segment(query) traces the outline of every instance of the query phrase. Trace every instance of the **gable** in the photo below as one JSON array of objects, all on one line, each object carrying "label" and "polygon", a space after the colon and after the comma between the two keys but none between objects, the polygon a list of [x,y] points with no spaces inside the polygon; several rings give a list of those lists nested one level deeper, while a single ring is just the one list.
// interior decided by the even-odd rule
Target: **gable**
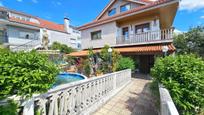
[{"label": "gable", "polygon": [[96,20],[100,20],[100,19],[108,17],[108,13],[110,10],[115,8],[116,10],[116,14],[119,14],[120,12],[120,6],[127,4],[130,4],[131,5],[131,9],[135,8],[139,6],[149,4],[147,2],[143,2],[138,0],[111,0],[109,3],[100,14],[96,19]]}]

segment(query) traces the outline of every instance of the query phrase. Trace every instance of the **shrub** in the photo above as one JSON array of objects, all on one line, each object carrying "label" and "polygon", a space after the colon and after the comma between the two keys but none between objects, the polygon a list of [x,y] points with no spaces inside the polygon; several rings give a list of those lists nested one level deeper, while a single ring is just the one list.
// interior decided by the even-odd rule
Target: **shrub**
[{"label": "shrub", "polygon": [[61,53],[67,53],[68,54],[74,51],[74,49],[71,49],[73,48],[66,46],[68,45],[57,43],[59,42],[55,42],[51,45],[51,49],[54,50],[60,50]]},{"label": "shrub", "polygon": [[[101,69],[102,67],[102,72],[105,73],[106,73],[110,72],[110,68],[112,72],[113,70],[113,72],[116,71],[117,66],[118,64],[117,65],[119,58],[122,56],[118,53],[120,52],[118,52],[113,49],[111,56],[112,56],[111,59],[110,58],[110,53],[109,55],[108,49],[111,48],[107,45],[105,45],[103,49],[102,49],[100,53],[100,58],[102,59],[102,63],[101,67],[102,65]],[[111,63],[112,65],[110,66],[110,60],[113,61]]]},{"label": "shrub", "polygon": [[10,100],[6,103],[8,104],[2,105],[0,105],[0,115],[17,115],[17,111],[18,105],[13,101]]},{"label": "shrub", "polygon": [[169,90],[172,97],[180,113],[180,114],[189,115],[193,115],[199,113],[200,111],[204,106],[204,61],[201,60],[203,59],[197,58],[193,55],[180,55],[175,57],[171,56],[157,59],[155,65],[151,70],[151,74],[157,81],[161,83]]},{"label": "shrub", "polygon": [[131,58],[127,57],[123,57],[119,59],[118,62],[117,71],[128,69],[130,69],[134,70],[135,69],[135,65],[133,60]]},{"label": "shrub", "polygon": [[48,56],[46,55],[38,54],[38,53],[34,51],[27,53],[21,52],[15,53],[17,52],[12,52],[5,50],[0,50],[0,99],[5,98],[12,95],[18,95],[28,97],[28,96],[32,96],[33,93],[39,93],[46,92],[52,85],[55,81],[55,79],[58,73],[58,70],[56,66],[52,63],[48,61]]},{"label": "shrub", "polygon": [[90,61],[88,59],[84,61],[84,69],[85,75],[89,77],[91,73]]}]

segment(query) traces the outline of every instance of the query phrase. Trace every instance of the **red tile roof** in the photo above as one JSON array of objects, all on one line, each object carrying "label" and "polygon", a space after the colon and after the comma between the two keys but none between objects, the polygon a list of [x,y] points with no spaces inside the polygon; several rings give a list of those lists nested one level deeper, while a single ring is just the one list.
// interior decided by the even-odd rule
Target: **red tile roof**
[{"label": "red tile roof", "polygon": [[38,23],[36,23],[32,22],[19,19],[13,17],[9,17],[9,21],[15,22],[28,25],[34,26],[42,28],[46,28],[52,30],[63,32],[66,32],[64,28],[64,25],[60,24],[56,24],[56,23],[45,20],[38,18],[34,18],[40,22]]},{"label": "red tile roof", "polygon": [[45,20],[38,18],[38,19],[40,23],[41,27],[53,30],[62,31],[60,32],[65,32],[65,30],[64,25],[60,24],[58,24]]},{"label": "red tile roof", "polygon": [[[95,21],[86,24],[78,28],[80,30],[88,29],[88,28],[92,27],[106,23],[116,20],[118,17],[126,16],[126,15],[134,13],[140,11],[153,7],[164,4],[170,2],[175,1],[179,1],[177,0],[157,0],[159,1],[152,2],[149,4],[145,5],[129,10],[129,11],[118,14],[117,14],[113,16],[98,20],[93,20]],[[141,0],[144,1],[149,2],[149,0]]]},{"label": "red tile roof", "polygon": [[[133,54],[137,53],[139,54],[143,53],[141,54],[147,53],[145,54],[152,53],[162,53],[162,47],[166,45],[160,44],[156,45],[145,45],[141,46],[127,47],[115,48],[113,49],[119,52],[122,54],[129,53],[135,53]],[[84,57],[88,55],[88,50],[82,50],[84,51],[74,52],[70,54],[67,55],[71,56],[80,57]],[[171,44],[167,44],[168,48],[169,48],[169,52],[174,52],[176,49],[172,43]],[[96,52],[100,52],[100,49],[96,49],[98,50],[93,50],[96,54]]]}]

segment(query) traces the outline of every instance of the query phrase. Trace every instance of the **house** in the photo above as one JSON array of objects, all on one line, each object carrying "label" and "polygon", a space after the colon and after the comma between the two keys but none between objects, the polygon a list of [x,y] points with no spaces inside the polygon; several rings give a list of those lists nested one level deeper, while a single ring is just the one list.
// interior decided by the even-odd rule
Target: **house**
[{"label": "house", "polygon": [[81,37],[81,33],[74,27],[70,25],[70,21],[68,18],[64,18],[64,24],[57,24],[53,22],[39,18],[39,17],[34,16],[20,12],[9,9],[4,7],[0,7],[0,41],[7,45],[9,45],[10,48],[14,50],[27,50],[36,49],[42,47],[42,43],[43,35],[46,33],[49,41],[49,45],[50,45],[54,42],[58,42],[64,44],[65,44],[73,48],[78,49],[81,47],[80,39]]},{"label": "house", "polygon": [[155,57],[159,55],[163,55],[163,51],[164,47],[168,52],[166,53],[172,53],[176,50],[172,43],[173,41],[173,32],[174,30],[172,26],[179,4],[179,0],[111,0],[108,4],[103,10],[96,18],[95,20],[78,28],[81,32],[82,38],[82,48],[83,50],[79,52],[75,52],[69,55],[81,57],[89,55],[87,49],[92,48],[96,51],[100,50],[104,45],[108,45],[121,53],[122,55],[131,57],[138,61],[139,65],[139,71],[143,73],[149,73],[151,68],[154,63]]}]

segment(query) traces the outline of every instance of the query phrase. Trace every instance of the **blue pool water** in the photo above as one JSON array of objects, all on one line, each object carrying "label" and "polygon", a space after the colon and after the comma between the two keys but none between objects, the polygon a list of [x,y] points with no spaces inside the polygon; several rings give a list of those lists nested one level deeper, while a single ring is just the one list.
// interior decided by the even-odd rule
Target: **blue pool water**
[{"label": "blue pool water", "polygon": [[85,77],[79,74],[69,73],[62,73],[58,75],[57,78],[56,82],[55,82],[54,86],[56,86],[69,83],[72,82],[81,80],[85,79]]}]

